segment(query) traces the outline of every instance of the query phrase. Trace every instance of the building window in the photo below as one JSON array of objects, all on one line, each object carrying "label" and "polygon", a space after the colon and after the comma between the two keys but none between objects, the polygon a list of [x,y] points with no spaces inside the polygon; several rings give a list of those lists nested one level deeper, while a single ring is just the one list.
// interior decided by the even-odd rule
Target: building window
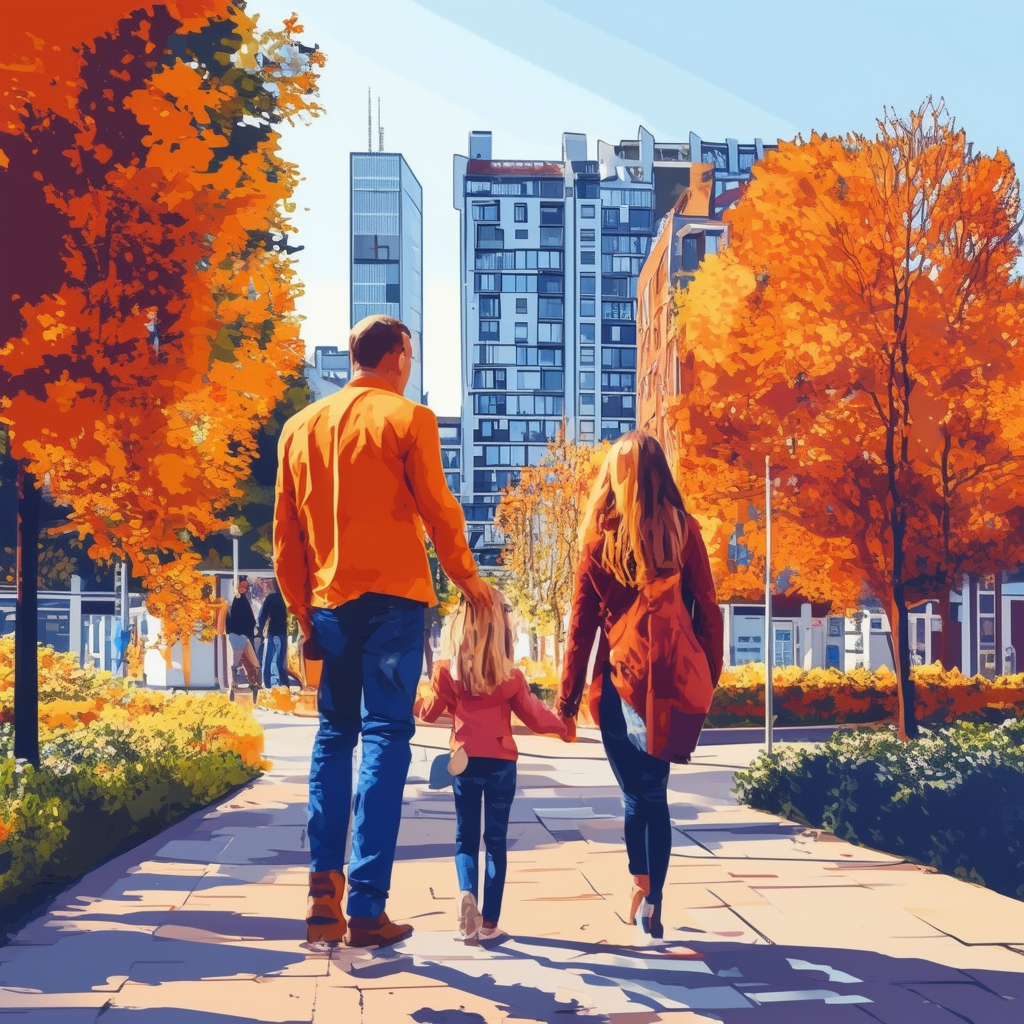
[{"label": "building window", "polygon": [[603,369],[636,369],[636,350],[632,348],[620,348],[610,349],[606,348],[602,350],[601,363]]},{"label": "building window", "polygon": [[563,225],[564,210],[562,204],[540,204],[540,224],[544,226],[559,226]]},{"label": "building window", "polygon": [[579,373],[579,386],[581,390],[592,390],[595,386],[595,373],[592,371],[583,371]]},{"label": "building window", "polygon": [[652,213],[650,209],[644,209],[630,208],[629,215],[629,224],[631,230],[637,230],[650,231],[652,224]]},{"label": "building window", "polygon": [[562,274],[546,274],[542,273],[537,276],[537,291],[541,294],[562,294],[564,289],[564,279]]},{"label": "building window", "polygon": [[634,320],[633,301],[611,302],[606,301],[602,303],[602,319],[607,320]]},{"label": "building window", "polygon": [[595,219],[595,205],[591,204],[585,204],[580,207],[580,213],[581,219]]},{"label": "building window", "polygon": [[531,391],[540,390],[541,378],[541,371],[523,371],[521,370],[517,372],[517,390],[524,391]]},{"label": "building window", "polygon": [[563,325],[560,323],[539,323],[537,326],[538,343],[557,344],[561,344],[563,340]]},{"label": "building window", "polygon": [[580,280],[580,294],[585,295],[592,296],[596,294],[596,279],[595,275],[581,275]]},{"label": "building window", "polygon": [[527,223],[527,204],[523,203],[516,203],[514,206],[514,220],[518,223]]},{"label": "building window", "polygon": [[479,340],[483,342],[492,342],[499,340],[499,321],[495,320],[480,320]]},{"label": "building window", "polygon": [[593,298],[580,298],[580,317],[592,317],[596,316],[596,300]]},{"label": "building window", "polygon": [[526,298],[518,298],[514,301],[516,302],[515,311],[517,315],[526,314],[528,301]]},{"label": "building window", "polygon": [[538,297],[538,315],[539,319],[559,320],[563,318],[563,300],[560,298]]},{"label": "building window", "polygon": [[489,291],[498,291],[498,275],[492,274],[483,274],[475,273],[474,289],[476,292]]},{"label": "building window", "polygon": [[584,346],[579,349],[580,355],[580,366],[595,366],[595,348],[588,346]]},{"label": "building window", "polygon": [[596,259],[596,253],[592,250],[585,250],[580,252],[580,264],[586,266],[595,265]]},{"label": "building window", "polygon": [[500,297],[496,296],[481,296],[479,300],[479,311],[481,318],[500,318]]},{"label": "building window", "polygon": [[594,344],[596,339],[596,328],[594,324],[581,324],[579,327],[579,336],[581,343]]},{"label": "building window", "polygon": [[540,245],[543,247],[549,247],[560,248],[563,243],[563,228],[559,227],[540,227]]},{"label": "building window", "polygon": [[581,393],[579,397],[580,403],[580,409],[581,413],[588,413],[594,416],[595,406],[595,397],[593,393]]},{"label": "building window", "polygon": [[525,344],[528,340],[528,323],[515,323],[514,336],[516,344]]},{"label": "building window", "polygon": [[496,222],[500,220],[498,202],[475,202],[471,204],[472,212],[472,220],[480,222]]},{"label": "building window", "polygon": [[490,370],[474,370],[473,375],[473,387],[476,389],[495,390],[506,390],[506,377],[507,371],[503,369],[494,369]]},{"label": "building window", "polygon": [[602,224],[603,228],[616,229],[620,226],[620,210],[616,207],[602,208]]},{"label": "building window", "polygon": [[515,229],[515,238],[518,240],[523,240],[527,239],[529,233],[527,229]]},{"label": "building window", "polygon": [[476,244],[478,248],[501,249],[504,244],[504,232],[501,228],[486,224],[478,224],[476,232]]},{"label": "building window", "polygon": [[562,180],[542,180],[540,182],[540,193],[541,197],[550,198],[561,198],[564,193],[564,184]]}]

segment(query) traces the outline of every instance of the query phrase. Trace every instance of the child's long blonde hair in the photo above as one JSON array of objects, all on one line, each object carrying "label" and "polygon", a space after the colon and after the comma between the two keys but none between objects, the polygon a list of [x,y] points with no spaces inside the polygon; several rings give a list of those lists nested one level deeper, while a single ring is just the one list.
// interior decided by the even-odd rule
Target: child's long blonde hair
[{"label": "child's long blonde hair", "polygon": [[653,435],[635,430],[626,434],[612,445],[594,483],[580,527],[580,546],[603,536],[602,565],[623,585],[634,587],[642,586],[657,577],[679,570],[688,530],[686,510],[661,445]]},{"label": "child's long blonde hair", "polygon": [[511,608],[505,595],[491,587],[491,605],[484,614],[479,614],[474,606],[463,597],[446,625],[441,651],[450,659],[451,675],[473,694],[478,696],[490,694],[502,683],[509,678],[514,668],[513,651],[514,638],[510,620]]}]

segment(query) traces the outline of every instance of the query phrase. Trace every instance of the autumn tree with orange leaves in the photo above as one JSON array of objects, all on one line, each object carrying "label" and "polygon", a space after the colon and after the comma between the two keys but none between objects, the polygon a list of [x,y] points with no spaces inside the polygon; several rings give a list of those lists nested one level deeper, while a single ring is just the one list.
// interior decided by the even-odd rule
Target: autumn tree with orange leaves
[{"label": "autumn tree with orange leaves", "polygon": [[524,467],[516,484],[505,489],[495,515],[494,523],[504,536],[501,564],[508,574],[500,582],[525,619],[541,634],[553,636],[555,668],[557,672],[565,638],[565,620],[571,604],[572,590],[579,553],[578,534],[581,519],[591,488],[608,447],[596,447],[567,441],[561,428],[537,466]]},{"label": "autumn tree with orange leaves", "polygon": [[[7,12],[0,50],[0,158],[5,236],[22,244],[6,246],[5,292],[0,310],[0,414],[20,476],[20,511],[27,536],[44,480],[54,501],[72,508],[67,528],[89,542],[93,559],[127,559],[149,593],[149,608],[165,622],[166,640],[190,636],[206,614],[193,541],[228,525],[221,513],[234,496],[256,449],[253,434],[300,371],[304,352],[293,307],[298,287],[288,257],[288,206],[298,172],[280,157],[278,124],[313,113],[319,53],[296,40],[301,28],[292,19],[280,31],[259,33],[254,19],[228,0],[188,0],[126,12],[125,4],[98,0],[53,15],[44,5],[20,5]],[[30,704],[24,676],[34,660],[35,638],[24,643],[16,699]]]},{"label": "autumn tree with orange leaves", "polygon": [[1012,272],[1021,255],[1019,183],[1007,154],[976,155],[941,105],[929,101],[907,118],[886,114],[874,138],[812,136],[808,143],[782,144],[759,163],[743,199],[729,215],[731,246],[706,260],[687,290],[678,296],[677,338],[687,389],[674,410],[674,427],[685,459],[699,453],[756,478],[770,455],[777,483],[772,512],[798,525],[807,546],[804,564],[816,558],[860,580],[887,605],[894,638],[902,737],[917,736],[908,636],[908,603],[944,593],[963,571],[989,572],[1024,561],[1024,461],[1020,425],[1024,412],[1024,285]]}]

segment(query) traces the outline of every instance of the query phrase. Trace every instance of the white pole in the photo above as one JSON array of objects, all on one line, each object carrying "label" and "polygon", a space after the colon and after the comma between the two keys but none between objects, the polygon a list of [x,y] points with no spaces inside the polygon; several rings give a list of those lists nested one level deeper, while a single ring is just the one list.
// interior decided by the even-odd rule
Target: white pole
[{"label": "white pole", "polygon": [[233,590],[232,597],[238,594],[239,574],[239,542],[238,537],[233,535],[232,538],[232,556],[233,578]]},{"label": "white pole", "polygon": [[128,672],[127,665],[128,643],[128,634],[130,627],[129,582],[129,564],[126,557],[121,563],[121,643],[125,646],[121,658],[121,672],[122,678],[127,678]]},{"label": "white pole", "polygon": [[771,497],[770,458],[766,455],[765,460],[766,526],[765,604],[765,661],[766,667],[765,690],[765,739],[767,751],[770,755],[773,748],[773,731],[772,727],[773,709],[772,646],[771,577]]}]

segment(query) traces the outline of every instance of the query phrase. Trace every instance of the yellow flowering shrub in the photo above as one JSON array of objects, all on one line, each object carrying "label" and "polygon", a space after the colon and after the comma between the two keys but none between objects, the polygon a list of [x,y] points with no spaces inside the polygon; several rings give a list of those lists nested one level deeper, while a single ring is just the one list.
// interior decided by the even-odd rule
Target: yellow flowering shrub
[{"label": "yellow flowering shrub", "polygon": [[[773,668],[773,708],[777,726],[884,722],[895,718],[898,705],[895,675],[884,666],[876,670],[856,669],[844,673],[834,669],[803,669],[794,665]],[[981,676],[968,677],[955,669],[946,670],[939,663],[912,668],[920,723],[935,726],[968,720],[979,721],[1024,718],[1024,673],[989,680]],[[765,664],[752,663],[724,670],[707,721],[709,728],[764,724]],[[519,664],[534,692],[553,708],[557,694],[558,682],[551,661],[538,662],[522,659]],[[581,723],[590,723],[586,699],[580,709]]]},{"label": "yellow flowering shrub", "polygon": [[75,656],[39,648],[40,768],[18,765],[13,757],[13,637],[0,639],[0,905],[16,903],[41,882],[68,881],[127,842],[151,835],[188,811],[212,801],[264,771],[262,728],[252,716],[221,693],[170,693],[141,689],[103,672],[79,668]]}]

